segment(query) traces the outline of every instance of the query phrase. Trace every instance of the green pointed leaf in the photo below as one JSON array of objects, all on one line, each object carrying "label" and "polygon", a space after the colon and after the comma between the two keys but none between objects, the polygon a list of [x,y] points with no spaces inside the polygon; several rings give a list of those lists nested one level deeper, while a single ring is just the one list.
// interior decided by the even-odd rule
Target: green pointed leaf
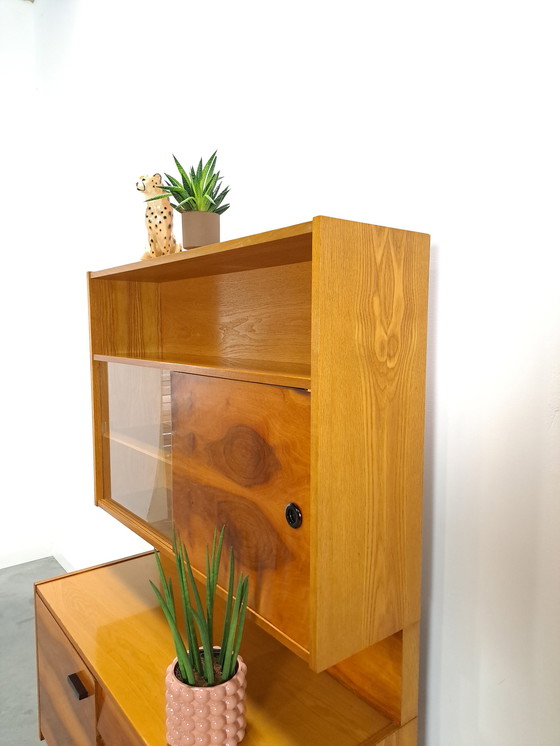
[{"label": "green pointed leaf", "polygon": [[190,185],[190,181],[189,178],[187,174],[180,163],[177,158],[173,155],[174,160],[178,170],[183,182],[183,186],[188,189]]},{"label": "green pointed leaf", "polygon": [[166,173],[165,174],[165,178],[169,181],[171,185],[177,187],[182,188],[183,184],[174,177]]},{"label": "green pointed leaf", "polygon": [[247,575],[243,580],[242,596],[240,606],[240,611],[236,636],[233,650],[232,651],[232,665],[235,666],[239,653],[243,634],[248,598],[248,583],[249,579]]},{"label": "green pointed leaf", "polygon": [[216,161],[216,157],[217,151],[216,150],[212,156],[209,159],[202,170],[200,179],[202,183],[208,182],[212,177]]},{"label": "green pointed leaf", "polygon": [[164,198],[168,198],[170,196],[166,193],[152,197],[146,199],[145,202],[160,200]]},{"label": "green pointed leaf", "polygon": [[231,620],[231,610],[233,601],[234,581],[235,564],[233,548],[230,548],[230,564],[228,586],[228,590],[226,602],[226,608],[224,618],[224,626],[221,644],[220,657],[220,666],[223,668],[227,642]]},{"label": "green pointed leaf", "polygon": [[199,184],[200,183],[202,175],[202,171],[203,167],[202,162],[202,158],[201,158],[198,165],[196,172],[196,176],[195,177]]},{"label": "green pointed leaf", "polygon": [[183,680],[192,685],[195,683],[194,674],[188,655],[175,621],[175,617],[159,590],[150,579],[150,583],[155,593],[171,630],[177,656],[180,672]]}]

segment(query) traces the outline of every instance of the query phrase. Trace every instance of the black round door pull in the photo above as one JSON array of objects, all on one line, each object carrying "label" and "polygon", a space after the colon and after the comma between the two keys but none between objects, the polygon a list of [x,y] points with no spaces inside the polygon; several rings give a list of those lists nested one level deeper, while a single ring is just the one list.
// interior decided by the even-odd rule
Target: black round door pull
[{"label": "black round door pull", "polygon": [[286,506],[285,511],[285,516],[287,521],[290,526],[295,529],[299,528],[302,524],[303,517],[301,510],[297,504],[291,502]]}]

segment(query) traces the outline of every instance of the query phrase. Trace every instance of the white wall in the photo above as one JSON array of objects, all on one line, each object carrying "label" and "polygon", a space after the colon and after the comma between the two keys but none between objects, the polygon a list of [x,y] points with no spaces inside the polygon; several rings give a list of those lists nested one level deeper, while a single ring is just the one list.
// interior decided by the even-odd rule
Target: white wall
[{"label": "white wall", "polygon": [[171,153],[188,162],[219,148],[219,165],[231,187],[232,208],[222,218],[223,238],[245,235],[324,214],[432,233],[432,258],[426,452],[426,514],[422,697],[422,733],[425,746],[556,746],[560,741],[560,551],[560,250],[557,231],[559,154],[556,72],[560,62],[551,2],[391,2],[236,2],[191,3],[184,0],[89,2],[85,0],[0,0],[3,124],[2,204],[5,208],[2,279],[3,362],[0,366],[5,484],[0,566],[53,553],[70,569],[133,552],[145,545],[92,504],[91,430],[85,271],[135,260],[144,250],[143,205],[133,186],[138,174],[171,169]]}]

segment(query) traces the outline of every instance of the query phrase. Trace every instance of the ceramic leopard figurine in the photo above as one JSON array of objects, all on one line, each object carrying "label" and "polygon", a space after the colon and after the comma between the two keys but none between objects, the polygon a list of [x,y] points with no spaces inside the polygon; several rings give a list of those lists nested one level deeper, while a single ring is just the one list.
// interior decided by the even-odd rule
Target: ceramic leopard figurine
[{"label": "ceramic leopard figurine", "polygon": [[[177,242],[173,234],[173,211],[168,197],[147,202],[145,220],[149,242],[149,249],[141,258],[143,260],[180,252],[183,248]],[[162,194],[162,183],[160,174],[155,174],[151,177],[141,176],[136,184],[137,190],[143,192],[146,199]]]}]

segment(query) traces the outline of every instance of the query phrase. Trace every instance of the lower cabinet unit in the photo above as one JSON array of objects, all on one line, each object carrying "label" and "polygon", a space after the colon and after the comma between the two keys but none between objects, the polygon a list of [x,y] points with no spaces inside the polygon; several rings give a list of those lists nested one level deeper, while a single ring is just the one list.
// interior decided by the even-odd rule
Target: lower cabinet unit
[{"label": "lower cabinet unit", "polygon": [[[165,669],[174,656],[169,633],[148,581],[158,581],[153,555],[150,553],[37,583],[35,593],[37,629],[39,712],[40,733],[49,746],[166,746],[164,681]],[[248,665],[247,730],[243,746],[416,746],[416,720],[402,723],[390,690],[407,692],[406,667],[402,663],[403,641],[390,641],[380,658],[385,658],[388,679],[394,679],[383,697],[385,704],[379,709],[342,684],[343,674],[316,673],[300,658],[249,620],[241,652]],[[389,663],[389,649],[401,645],[402,649]]]}]

